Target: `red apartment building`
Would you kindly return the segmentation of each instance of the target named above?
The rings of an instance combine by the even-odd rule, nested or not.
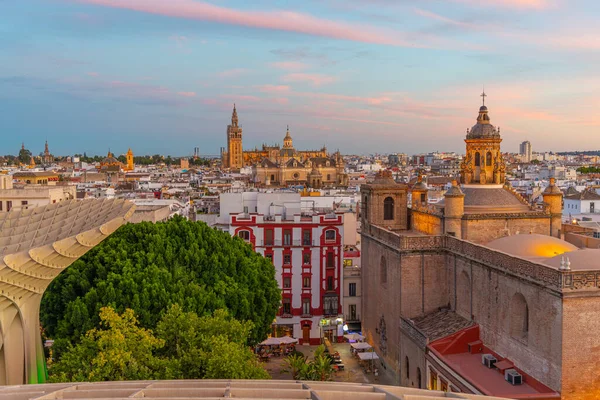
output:
[[[276,271],[276,277],[282,292],[282,304],[274,324],[274,332],[277,336],[290,335],[298,339],[301,344],[320,344],[323,337],[329,338],[332,342],[341,340],[343,333],[343,316],[341,300],[343,296],[343,213],[313,212],[302,207],[300,194],[294,193],[268,193],[247,192],[221,194],[221,222],[230,233],[240,237],[251,244],[257,252],[272,260]]]

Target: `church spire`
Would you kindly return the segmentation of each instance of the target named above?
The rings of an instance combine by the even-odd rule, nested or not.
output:
[[[234,105],[232,115],[232,126],[238,127],[238,117],[235,102]]]

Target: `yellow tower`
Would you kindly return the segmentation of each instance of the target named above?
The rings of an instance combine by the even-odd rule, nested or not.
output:
[[[563,193],[555,184],[555,178],[550,178],[550,183],[543,193],[543,200],[546,205],[547,209],[551,216],[550,231],[550,235],[554,237],[561,238],[562,216],[562,203]]]
[[[126,159],[127,165],[125,170],[128,171],[132,171],[135,169],[134,164],[134,155],[131,149],[132,148],[129,148],[127,153],[126,154]]]
[[[462,218],[464,214],[464,199],[465,195],[461,190],[456,180],[453,180],[451,188],[444,194],[444,200],[445,204],[444,211],[444,233],[460,238],[462,238]]]
[[[231,124],[227,128],[227,150],[226,163],[225,167],[232,169],[239,169],[243,167],[242,133],[242,128],[238,124],[238,117],[235,103],[232,114]]]
[[[503,184],[505,180],[505,163],[500,148],[501,139],[499,130],[491,125],[488,113],[488,109],[485,105],[485,97],[487,96],[484,91],[482,94],[483,104],[480,108],[476,123],[467,134],[465,141],[466,145],[466,153],[465,158],[461,164],[461,182],[464,184]]]

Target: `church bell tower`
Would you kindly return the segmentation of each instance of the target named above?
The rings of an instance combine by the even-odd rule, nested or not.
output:
[[[466,153],[465,158],[461,164],[461,170],[460,172],[462,184],[504,184],[505,180],[505,162],[500,149],[500,144],[502,140],[500,136],[500,131],[490,123],[490,119],[488,113],[488,109],[485,105],[485,97],[487,96],[484,91],[482,94],[483,104],[480,108],[476,124],[467,133],[465,141],[466,145]]]
[[[234,104],[231,121],[231,124],[227,128],[227,148],[226,167],[233,169],[239,169],[243,167],[242,133],[242,128],[238,124],[238,117],[235,104]]]

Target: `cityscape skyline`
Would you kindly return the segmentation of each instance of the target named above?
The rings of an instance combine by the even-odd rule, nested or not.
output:
[[[338,148],[345,154],[397,152],[462,151],[462,137],[475,121],[484,83],[492,123],[501,128],[504,151],[517,152],[521,141],[530,140],[535,151],[591,150],[594,129],[600,123],[592,111],[598,101],[594,93],[600,82],[591,74],[600,45],[586,21],[594,21],[593,2],[495,0],[482,5],[470,0],[434,1],[418,3],[379,0],[374,7],[362,1],[310,1],[291,6],[275,0],[263,0],[252,7],[238,0],[212,2],[192,1],[37,0],[1,3],[0,40],[0,129],[8,134],[2,154],[16,153],[23,142],[36,155],[47,138],[54,154],[101,154],[110,147],[118,154],[130,147],[138,154],[191,155],[195,146],[204,154],[219,154],[233,103],[237,103],[246,148],[283,141],[287,124],[298,148]],[[579,142],[570,141],[573,128],[578,130]],[[369,136],[369,149],[365,149],[364,138]]]

